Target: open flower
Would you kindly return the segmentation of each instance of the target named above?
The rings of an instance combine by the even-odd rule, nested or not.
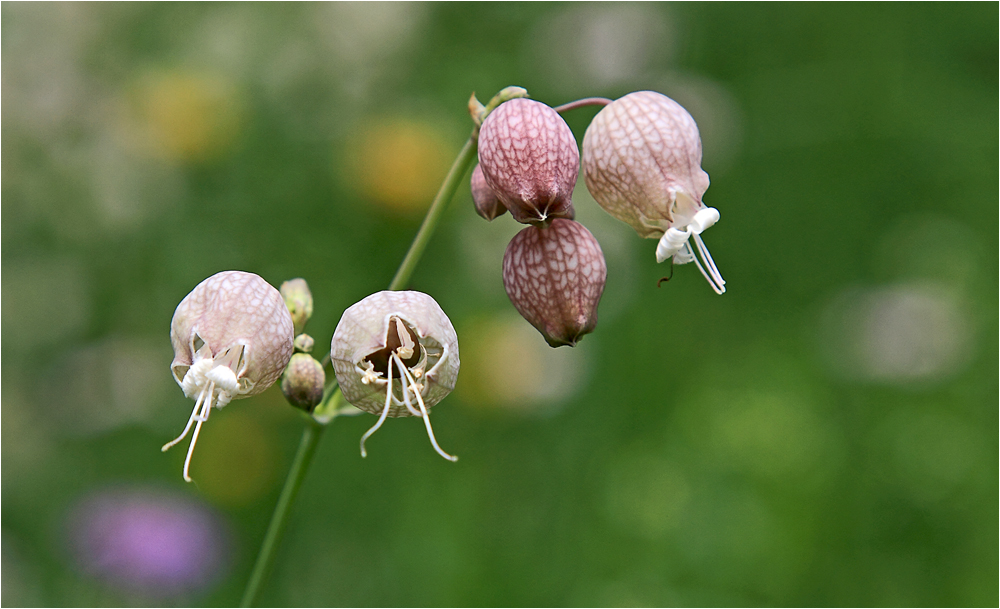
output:
[[[178,305],[171,322],[171,339],[175,355],[171,368],[174,377],[188,398],[196,401],[186,426],[180,436],[162,447],[165,451],[182,440],[195,425],[184,466],[184,479],[190,482],[189,465],[201,426],[208,418],[213,407],[221,409],[232,400],[258,394],[274,383],[282,373],[293,353],[293,324],[291,316],[279,291],[255,274],[237,271],[224,271],[216,274],[201,282]]]
[[[608,213],[633,227],[642,238],[659,238],[656,256],[658,263],[672,257],[675,264],[683,264],[693,261],[717,293],[725,293],[725,283],[700,235],[720,218],[718,210],[705,206],[702,199],[709,185],[709,175],[701,168],[702,148],[697,125],[689,113],[672,99],[653,91],[641,91],[629,94],[605,106],[595,117],[586,131],[583,143],[583,164],[586,184],[593,197]]]
[[[429,418],[429,409],[446,397],[455,386],[460,365],[457,335],[449,319],[434,299],[426,294],[414,291],[382,291],[367,297],[345,311],[333,335],[331,347],[331,358],[337,379],[345,399],[359,409],[379,416],[378,422],[361,438],[361,455],[366,456],[364,443],[383,423],[387,417],[417,416],[423,419],[430,440],[435,450],[446,459],[453,461],[458,459],[443,451],[435,439]]]

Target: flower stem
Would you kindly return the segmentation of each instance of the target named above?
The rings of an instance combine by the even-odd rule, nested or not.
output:
[[[282,490],[260,550],[257,560],[241,601],[241,607],[248,607],[252,606],[274,562],[277,547],[287,526],[289,514],[308,469],[326,425],[320,424],[310,417],[306,417],[306,425],[298,449]]]
[[[340,389],[333,390],[336,381],[332,380],[326,391],[323,399],[307,422],[294,460],[277,503],[241,602],[241,607],[249,607],[253,605],[274,562],[278,545],[287,526],[292,506],[311,463],[320,438],[327,425],[334,419],[343,401]],[[477,139],[474,134],[467,141],[452,165],[430,207],[421,226],[406,255],[389,286],[389,290],[400,290],[407,284],[435,229],[444,210],[477,156]]]
[[[581,107],[588,106],[605,106],[613,102],[610,99],[598,97],[592,97],[573,101],[554,108],[556,112],[561,113]]]
[[[442,185],[434,199],[416,236],[389,286],[388,290],[399,290],[406,286],[435,229],[447,203],[451,200],[461,181],[472,165],[477,153],[477,139],[471,136],[466,142],[450,169]]]

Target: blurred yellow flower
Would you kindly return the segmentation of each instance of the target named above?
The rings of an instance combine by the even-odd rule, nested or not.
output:
[[[204,73],[178,71],[158,74],[148,74],[141,82],[136,91],[135,101],[139,117],[151,145],[157,153],[171,159],[197,161],[218,157],[230,148],[243,121],[243,111],[235,86],[220,75]]]
[[[389,118],[369,122],[361,127],[348,142],[344,154],[348,160],[345,166],[345,178],[350,186],[373,203],[394,211],[419,212],[428,207],[448,169],[449,162],[455,151],[447,144],[440,130],[428,123],[399,118]]]

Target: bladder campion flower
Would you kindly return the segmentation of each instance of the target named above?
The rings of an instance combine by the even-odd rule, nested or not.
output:
[[[528,226],[511,239],[503,259],[503,282],[509,298],[519,313],[541,333],[550,346],[574,345],[584,335],[593,331],[597,323],[597,308],[604,289],[607,273],[606,263],[599,243],[583,225],[572,220],[556,219],[547,227]]]
[[[704,205],[702,198],[709,185],[709,175],[701,168],[702,148],[697,125],[689,113],[675,101],[659,93],[647,90],[629,94],[605,106],[595,117],[586,131],[583,143],[583,164],[586,184],[593,197],[608,213],[632,226],[642,238],[659,238],[656,254],[658,263],[672,257],[675,264],[683,264],[693,261],[717,293],[725,293],[725,283],[700,235],[719,220],[719,211]]]
[[[452,462],[458,459],[442,450],[435,439],[429,418],[429,409],[449,394],[454,387],[460,366],[457,335],[449,319],[434,299],[426,294],[414,291],[382,291],[367,297],[345,311],[333,335],[331,347],[331,358],[337,379],[345,399],[359,409],[379,416],[378,422],[361,437],[361,455],[366,457],[365,442],[383,423],[388,416],[396,417],[415,416],[423,419],[430,440],[436,452]]]
[[[575,139],[569,127],[559,114],[549,106],[531,99],[517,98],[503,103],[484,119],[478,141],[479,162],[486,181],[517,222],[544,225],[554,218],[574,218],[574,212],[571,197],[579,172],[580,158]]]
[[[201,426],[208,418],[212,407],[221,409],[234,399],[248,397],[262,392],[275,382],[282,373],[293,353],[293,324],[291,316],[279,291],[255,274],[237,271],[224,271],[216,274],[201,282],[178,305],[171,323],[171,339],[175,355],[170,370],[187,397],[196,401],[186,426],[180,436],[162,447],[165,451],[182,440],[195,425],[184,465],[184,479],[190,482],[189,465]]]

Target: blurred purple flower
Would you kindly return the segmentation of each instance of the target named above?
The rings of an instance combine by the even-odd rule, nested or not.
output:
[[[80,569],[89,575],[124,590],[162,596],[173,596],[207,589],[216,581],[225,569],[229,554],[229,536],[221,519],[209,508],[187,498],[162,490],[139,487],[110,489],[98,492],[80,501],[70,512],[68,538],[73,557]]]

